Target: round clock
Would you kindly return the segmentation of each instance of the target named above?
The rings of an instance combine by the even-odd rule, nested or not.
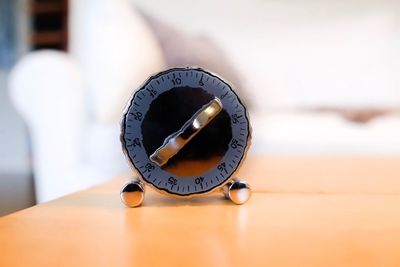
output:
[[[206,194],[219,189],[225,192],[225,196],[237,204],[241,204],[247,201],[251,193],[249,185],[244,181],[234,177],[244,159],[250,144],[251,132],[248,113],[243,103],[228,83],[216,75],[200,68],[174,68],[159,73],[150,77],[133,95],[129,101],[123,116],[121,127],[121,141],[123,150],[132,167],[138,174],[136,178],[125,184],[121,191],[121,199],[129,207],[139,206],[144,198],[145,183],[162,193],[177,197],[189,197]]]

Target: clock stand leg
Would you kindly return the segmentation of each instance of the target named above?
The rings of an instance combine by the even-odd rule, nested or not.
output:
[[[234,178],[234,179],[226,184],[223,189],[224,194],[226,198],[231,200],[233,203],[238,204],[238,205],[243,204],[248,201],[251,196],[251,189],[249,185],[245,180],[241,180],[237,178]]]
[[[122,188],[120,192],[120,196],[123,203],[128,207],[137,207],[141,205],[144,199],[145,193],[145,186],[143,182],[139,179],[135,178],[126,183]]]

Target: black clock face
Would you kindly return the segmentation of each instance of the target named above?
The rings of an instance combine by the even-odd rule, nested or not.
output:
[[[226,182],[238,168],[246,152],[250,136],[250,129],[247,112],[240,100],[229,85],[217,76],[199,68],[175,68],[160,73],[149,78],[135,93],[129,103],[123,118],[122,125],[121,141],[125,152],[129,160],[144,180],[158,189],[174,195],[186,196],[208,192],[218,187]],[[218,99],[221,106],[220,111],[202,128],[190,133],[190,139],[184,136],[189,134],[181,130],[194,118],[192,117],[214,99]],[[161,165],[151,159],[151,155],[168,142],[169,138],[179,132],[188,142],[180,146],[174,155],[169,158],[166,163]]]

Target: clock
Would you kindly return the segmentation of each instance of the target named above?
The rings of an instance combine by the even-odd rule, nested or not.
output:
[[[137,175],[122,187],[120,195],[123,203],[130,207],[136,207],[143,203],[146,184],[161,193],[174,197],[180,197],[184,198],[204,195],[218,190],[224,192],[225,196],[237,204],[242,204],[250,198],[251,192],[248,182],[234,177],[244,160],[251,141],[251,129],[248,112],[242,101],[229,83],[215,74],[200,68],[187,67],[170,69],[151,76],[134,93],[128,103],[123,115],[121,126],[121,138],[122,148],[128,161]]]

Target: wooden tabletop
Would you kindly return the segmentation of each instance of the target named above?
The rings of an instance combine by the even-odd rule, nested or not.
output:
[[[400,157],[339,157],[329,157],[272,156],[266,157],[250,157],[239,175],[249,180],[254,190],[251,200],[243,206],[233,205],[218,195],[189,199],[177,199],[159,195],[148,189],[143,207],[130,209],[123,206],[119,199],[119,190],[126,178],[117,178],[105,184],[0,218],[0,266],[313,266],[400,266]]]

